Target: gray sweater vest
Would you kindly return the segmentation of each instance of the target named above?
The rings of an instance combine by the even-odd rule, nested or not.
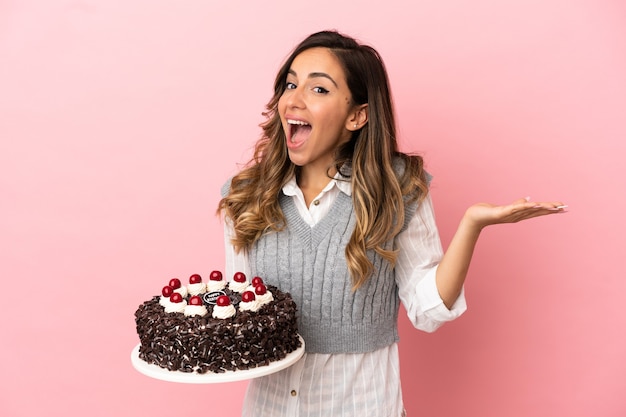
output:
[[[372,351],[398,341],[397,321],[399,305],[398,289],[395,282],[394,271],[390,264],[372,250],[367,253],[374,266],[374,274],[357,290],[352,292],[352,284],[345,257],[345,248],[355,227],[355,215],[351,197],[340,192],[328,214],[312,228],[300,217],[292,199],[281,192],[279,200],[286,219],[286,227],[282,232],[267,232],[249,251],[251,271],[267,282],[291,294],[298,307],[298,321],[299,331],[305,342],[307,353],[351,353]],[[406,209],[405,228],[416,211],[416,203]],[[387,249],[392,249],[395,243],[391,240],[385,244]]]

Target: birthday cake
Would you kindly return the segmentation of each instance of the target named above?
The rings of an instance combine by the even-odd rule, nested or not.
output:
[[[205,284],[199,274],[193,274],[189,279],[189,284],[185,285],[177,278],[171,279],[161,292],[139,306],[135,313],[136,328],[140,340],[139,359],[171,371],[206,373],[221,373],[226,371],[247,370],[282,360],[301,345],[297,327],[296,306],[289,293],[282,292],[273,286],[264,284],[262,278],[254,277],[250,282],[243,273],[237,272],[231,281],[224,280],[221,272],[213,271]]]

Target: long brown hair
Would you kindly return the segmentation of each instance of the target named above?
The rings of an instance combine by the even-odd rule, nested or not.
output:
[[[282,187],[297,171],[288,156],[285,136],[277,109],[278,101],[285,89],[287,75],[294,59],[303,51],[317,47],[328,48],[337,58],[345,73],[353,104],[368,104],[368,122],[360,129],[354,132],[351,140],[336,150],[335,169],[351,181],[353,202],[357,223],[345,251],[347,263],[355,290],[373,273],[373,265],[367,255],[367,250],[373,250],[393,265],[396,258],[395,251],[384,248],[384,244],[401,231],[405,217],[405,204],[423,199],[428,191],[422,157],[415,155],[409,155],[399,152],[396,137],[396,127],[387,73],[383,61],[375,49],[335,31],[322,31],[309,36],[296,47],[278,72],[274,85],[274,95],[267,105],[264,114],[266,121],[262,124],[263,134],[255,146],[253,158],[243,170],[232,179],[229,192],[219,203],[218,209],[232,222],[235,234],[232,243],[237,250],[247,250],[267,231],[278,231],[285,227],[285,218],[277,199]]]

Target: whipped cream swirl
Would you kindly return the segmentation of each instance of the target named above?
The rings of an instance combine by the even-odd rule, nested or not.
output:
[[[187,304],[187,303],[184,299],[182,302],[176,303],[171,302],[166,306],[165,307],[165,312],[170,313],[183,313]]]
[[[175,292],[179,293],[184,299],[188,294],[187,287],[185,286],[181,286],[181,287],[174,290],[174,292]]]
[[[198,295],[205,292],[206,290],[206,284],[201,282],[200,283],[190,284],[187,285],[188,294],[193,296],[194,295]]]
[[[215,281],[217,280],[211,280],[206,283],[206,288],[207,292],[212,292],[219,291],[223,290],[226,286],[227,282],[223,280]]]
[[[255,298],[254,300],[247,302],[242,301],[239,303],[239,307],[240,311],[249,311],[256,312],[261,306],[261,305],[258,300],[258,299]]]
[[[213,309],[212,317],[215,318],[222,319],[226,319],[234,316],[236,312],[235,307],[231,304],[230,304],[226,306],[219,306],[215,305]]]
[[[161,296],[159,300],[159,305],[160,305],[165,308],[166,307],[170,304],[171,304],[170,298],[162,295]]]
[[[208,314],[208,312],[207,308],[203,305],[186,305],[184,309],[184,315],[187,316],[194,316],[198,315],[200,316],[204,316]]]
[[[229,284],[229,289],[236,292],[241,293],[245,292],[250,284],[249,283],[248,281],[242,282],[230,281]]]
[[[272,293],[268,290],[267,290],[265,294],[260,295],[255,293],[256,297],[257,302],[258,300],[259,306],[262,306],[269,303],[274,300]]]

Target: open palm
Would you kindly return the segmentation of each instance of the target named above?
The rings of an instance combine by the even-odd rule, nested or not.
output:
[[[497,205],[486,203],[479,203],[472,206],[466,212],[467,219],[482,228],[488,225],[506,223],[514,223],[531,218],[563,212],[565,207],[562,202],[533,202],[526,199],[519,199],[508,205]]]

